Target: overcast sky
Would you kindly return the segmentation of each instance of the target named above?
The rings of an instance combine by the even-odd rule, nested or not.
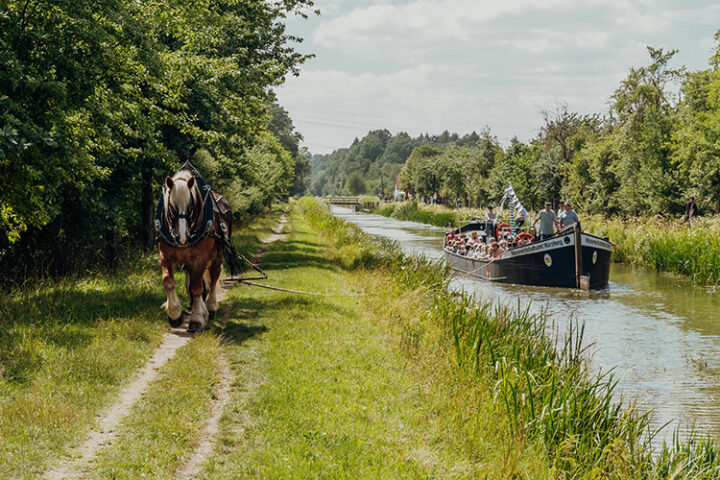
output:
[[[673,66],[686,66],[692,70],[707,68],[715,32],[720,28],[720,2],[701,0],[666,1],[584,0],[318,0],[321,16],[288,19],[289,32],[305,38],[298,50],[317,55],[303,66],[300,77],[290,77],[277,91],[280,104],[288,110],[311,153],[325,153],[348,146],[355,137],[363,137],[369,130],[386,128],[395,133],[403,130],[411,134],[478,131],[487,125],[504,145],[515,135],[525,142],[537,134],[542,121],[542,110],[552,110],[559,102],[580,113],[607,112],[609,97],[632,67],[648,63],[647,45],[679,50]]]

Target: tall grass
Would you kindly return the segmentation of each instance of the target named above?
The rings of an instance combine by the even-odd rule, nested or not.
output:
[[[656,217],[645,217],[626,220],[612,219],[596,216],[588,219],[585,223],[586,228],[595,234],[608,236],[617,246],[613,254],[614,261],[629,263],[661,271],[685,275],[698,283],[717,285],[720,281],[720,217],[700,218],[693,228],[678,220],[672,220]]]
[[[491,389],[496,402],[502,407],[512,428],[517,434],[542,442],[555,478],[643,478],[683,478],[710,479],[720,477],[720,446],[713,441],[694,439],[684,443],[663,444],[655,456],[651,443],[656,433],[651,430],[648,415],[621,401],[614,400],[617,383],[610,374],[591,374],[586,366],[582,326],[575,325],[562,334],[554,331],[552,320],[546,313],[532,314],[528,310],[480,303],[467,295],[451,292],[446,288],[444,267],[403,255],[397,246],[385,243],[375,248],[383,260],[378,263],[389,269],[398,282],[412,289],[426,288],[433,299],[433,305],[425,314],[427,320],[441,326],[458,368],[476,375],[482,387]],[[355,228],[333,217],[311,200],[303,200],[303,210],[312,225],[337,242],[358,239],[365,256],[372,254],[372,242]]]
[[[452,210],[442,206],[421,204],[416,201],[407,201],[380,205],[375,212],[381,215],[403,220],[408,220],[443,227],[456,226],[461,222],[466,220],[472,215],[484,215],[483,211],[475,209],[462,209]]]

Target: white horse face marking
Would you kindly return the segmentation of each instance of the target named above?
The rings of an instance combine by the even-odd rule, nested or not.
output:
[[[168,179],[166,183],[169,189],[169,196],[168,200],[170,205],[174,210],[177,216],[172,225],[179,238],[178,239],[180,245],[186,245],[187,241],[190,236],[190,218],[193,214],[192,209],[193,204],[192,189],[195,184],[195,179],[187,172],[180,172],[171,179]]]

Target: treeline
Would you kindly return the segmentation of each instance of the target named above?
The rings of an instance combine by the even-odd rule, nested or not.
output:
[[[720,212],[720,35],[718,31],[709,69],[697,71],[670,68],[670,63],[676,51],[648,48],[650,61],[648,65],[632,69],[612,95],[607,115],[584,115],[570,111],[562,105],[544,113],[544,122],[537,136],[526,143],[514,139],[504,148],[487,128],[469,142],[456,134],[412,139],[405,132],[392,137],[387,131],[372,132],[346,149],[314,158],[311,189],[314,194],[339,193],[391,193],[394,184],[387,179],[399,172],[403,189],[413,192],[416,198],[435,199],[447,205],[477,206],[497,201],[510,180],[528,208],[539,209],[543,201],[567,199],[583,212],[626,215],[679,213],[688,196],[695,196],[702,213]],[[406,154],[405,161],[397,160]]]
[[[446,131],[439,135],[424,134],[414,138],[403,132],[393,136],[388,130],[370,131],[362,140],[356,139],[349,148],[339,149],[328,155],[316,155],[311,158],[312,169],[310,185],[310,193],[319,196],[338,194],[347,194],[356,195],[366,193],[392,195],[395,183],[395,176],[399,174],[406,161],[415,148],[422,145],[432,145],[441,148],[449,145],[470,146],[475,145],[481,138],[476,132],[462,136]]]
[[[153,210],[163,178],[190,158],[218,190],[229,197],[241,216],[259,210],[274,199],[304,189],[302,175],[310,173],[307,155],[298,148],[299,137],[285,111],[273,103],[273,87],[280,84],[288,73],[297,74],[299,65],[307,58],[294,50],[282,19],[312,5],[312,0],[280,0],[268,3],[251,0],[213,0],[150,2],[129,0],[63,1],[35,0],[9,0],[0,7],[0,259],[6,284],[36,273],[60,274],[95,265],[115,265],[123,253],[154,244]]]

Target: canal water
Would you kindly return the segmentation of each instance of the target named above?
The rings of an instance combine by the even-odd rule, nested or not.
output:
[[[702,287],[694,286],[686,280],[613,263],[608,288],[594,293],[565,289],[496,284],[462,276],[455,277],[451,285],[486,301],[528,306],[533,310],[549,309],[561,330],[574,321],[585,323],[585,343],[590,345],[588,360],[593,370],[606,372],[611,368],[619,381],[617,394],[631,400],[642,409],[651,409],[653,426],[658,427],[669,422],[657,439],[671,440],[676,427],[684,437],[691,430],[701,434],[717,437],[720,432],[720,294]],[[355,224],[368,233],[397,241],[405,252],[419,254],[434,259],[443,259],[442,240],[444,229],[413,222],[401,221],[377,215],[356,213],[348,209],[332,207],[335,215]]]

